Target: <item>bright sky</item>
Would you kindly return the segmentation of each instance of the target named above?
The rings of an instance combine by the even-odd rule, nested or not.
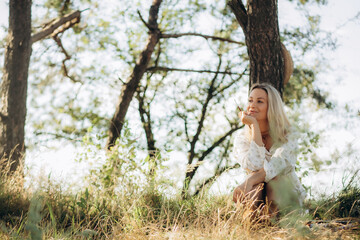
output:
[[[347,0],[341,1],[333,0],[329,0],[329,4],[320,10],[314,7],[313,11],[321,15],[322,19],[321,25],[323,29],[333,32],[336,35],[339,45],[336,51],[326,53],[332,68],[333,69],[320,74],[317,83],[321,88],[330,92],[330,99],[337,101],[341,107],[347,104],[354,109],[360,110],[360,69],[358,60],[360,53],[360,44],[358,44],[360,37],[360,18],[349,20],[360,13],[360,0]],[[33,169],[33,171],[39,172],[43,171],[45,175],[52,171],[52,175],[65,177],[69,175],[74,176],[73,170],[82,168],[78,163],[74,163],[73,149],[71,146],[67,146],[56,153],[50,153],[45,149],[40,147],[39,151],[30,153],[29,159],[33,159],[34,162],[28,163]],[[323,152],[330,152],[329,145],[334,144],[340,146],[356,138],[360,135],[360,126],[355,126],[348,129],[335,129],[327,133],[329,146],[323,146]],[[296,21],[292,11],[288,11],[290,4],[286,1],[280,1],[279,7],[280,25],[287,22]],[[0,0],[0,25],[7,25],[8,17],[8,8],[5,0]],[[319,126],[327,127],[331,121],[344,121],[340,118],[335,118],[323,123],[319,123]],[[360,144],[358,140],[354,140],[354,145],[360,150]],[[341,178],[338,172],[332,172],[334,178]],[[314,185],[311,179],[305,179],[307,185]],[[315,113],[311,117],[316,120],[320,116]],[[324,116],[318,119],[325,120]]]

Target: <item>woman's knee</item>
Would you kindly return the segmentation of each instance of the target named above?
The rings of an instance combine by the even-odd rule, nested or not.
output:
[[[242,186],[237,186],[239,187],[236,187],[233,193],[233,200],[235,203],[240,202],[244,199],[245,193],[241,187]]]
[[[254,186],[250,189],[245,189],[243,188],[243,184],[239,186],[236,188],[235,189],[233,193],[233,200],[235,203],[244,201],[245,199],[250,200],[258,201],[263,199],[264,183],[261,183]]]

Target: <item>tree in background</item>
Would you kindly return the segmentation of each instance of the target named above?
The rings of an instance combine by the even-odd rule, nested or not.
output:
[[[20,161],[23,157],[24,149],[24,131],[26,111],[26,101],[27,83],[29,62],[31,53],[31,0],[20,1],[16,0],[9,1],[9,26],[8,43],[5,52],[5,58],[3,78],[1,84],[0,140],[0,156],[7,158],[11,166],[11,171],[14,171],[20,165]]]
[[[125,119],[126,114],[131,101],[135,92],[139,85],[139,83],[144,74],[151,59],[151,56],[159,40],[160,36],[160,32],[157,21],[159,9],[162,1],[160,0],[154,0],[150,8],[149,13],[149,18],[147,23],[145,23],[149,30],[149,36],[146,45],[144,49],[140,54],[137,60],[133,70],[129,78],[123,86],[118,105],[115,112],[110,124],[109,131],[109,135],[108,139],[107,148],[114,146],[115,142],[120,135]]]
[[[5,52],[5,59],[3,77],[1,84],[1,99],[0,122],[0,157],[8,160],[4,164],[10,164],[10,172],[15,171],[21,164],[25,151],[24,136],[25,138],[25,122],[27,110],[26,103],[27,99],[28,75],[31,52],[33,43],[50,36],[61,46],[61,41],[58,35],[80,21],[80,12],[78,11],[53,20],[46,24],[43,29],[31,36],[31,1],[25,1],[11,0],[9,3],[9,26],[7,40],[8,41]]]
[[[278,12],[278,0],[264,1],[247,1],[247,6],[245,7],[241,0],[231,0],[228,3],[235,15],[242,29],[245,36],[245,40],[247,47],[250,64],[250,74],[249,87],[255,83],[267,82],[272,84],[280,93],[282,96],[284,80],[283,78],[284,70],[284,62],[281,50],[281,46],[277,12]]]
[[[237,122],[233,98],[238,98],[243,87],[248,85],[248,57],[243,35],[238,29],[239,25],[225,2],[193,1],[182,2],[169,0],[162,1],[158,10],[157,29],[160,33],[158,40],[147,63],[141,66],[146,68],[133,93],[137,100],[129,103],[124,121],[123,126],[138,135],[131,144],[140,152],[148,152],[155,162],[160,162],[153,153],[159,151],[175,150],[185,154],[186,170],[182,174],[184,178],[183,196],[199,192],[203,186],[210,186],[217,176],[229,169],[238,166],[229,157],[231,146],[231,134],[240,127]],[[90,8],[85,20],[86,28],[74,27],[74,33],[62,33],[63,48],[67,54],[57,52],[51,40],[45,40],[37,45],[32,57],[30,84],[30,101],[31,105],[28,129],[38,144],[43,144],[54,139],[67,139],[73,144],[81,142],[84,136],[91,136],[100,149],[105,147],[105,139],[109,139],[108,130],[120,91],[126,88],[127,82],[122,80],[141,73],[133,71],[144,50],[144,45],[154,29],[144,19],[141,14],[148,13],[151,17],[151,2],[122,2],[110,6],[100,1],[89,1],[83,2],[73,1],[79,9]],[[311,95],[312,85],[316,75],[299,65],[294,69],[294,77],[285,90],[292,94],[284,94],[284,99],[288,102],[292,103]],[[308,45],[314,47],[318,45],[312,39],[318,32],[304,33],[290,29],[282,35],[285,45],[291,42],[298,36],[307,40]],[[59,12],[60,1],[45,1],[35,7],[46,16],[53,16]],[[73,56],[65,64],[59,61],[64,55]],[[211,169],[206,177],[203,169]],[[200,25],[205,22],[212,22],[206,27]],[[136,163],[140,159],[128,159]],[[304,53],[311,49],[304,47]],[[144,135],[139,132],[142,126]],[[41,100],[46,96],[49,100]],[[156,175],[155,171],[149,173]]]

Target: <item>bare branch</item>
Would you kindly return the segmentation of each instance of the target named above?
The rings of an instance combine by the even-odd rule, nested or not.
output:
[[[141,121],[146,135],[148,151],[150,157],[153,158],[155,157],[155,153],[159,151],[158,150],[155,145],[155,139],[153,134],[152,127],[151,123],[152,123],[150,111],[150,108],[145,106],[146,88],[143,92],[143,95],[141,95],[140,91],[138,91],[136,97],[138,100],[138,108]],[[150,171],[152,175],[154,170],[154,168]],[[144,87],[147,88],[147,87],[148,86]]]
[[[211,146],[204,152],[202,154],[200,158],[199,157],[199,162],[203,161],[208,154],[210,153],[218,146],[229,136],[230,136],[236,131],[242,128],[244,126],[239,126],[231,129]]]
[[[215,95],[216,95],[223,92],[224,91],[229,88],[233,85],[237,83],[245,74],[247,70],[248,69],[244,69],[244,70],[240,75],[239,73],[239,77],[234,80],[227,85],[224,86],[220,89],[216,91]]]
[[[46,139],[42,141],[49,141],[55,139],[65,139],[69,141],[76,142],[81,142],[82,140],[82,138],[72,138],[67,134],[54,133],[48,132],[36,131],[35,134],[37,136],[41,135],[45,135],[52,136],[52,138]]]
[[[207,96],[202,108],[201,116],[199,121],[198,124],[197,130],[190,143],[191,146],[189,159],[188,160],[188,164],[191,164],[193,159],[195,155],[195,146],[198,140],[203,127],[203,124],[206,116],[207,110],[208,105],[210,101],[213,97],[214,96],[213,93],[215,90],[214,86],[217,78],[219,74],[215,74],[212,80],[208,89]],[[222,61],[221,56],[219,56],[219,63],[217,68],[217,72],[220,69]],[[191,175],[190,173],[190,179],[192,178],[193,174]],[[194,173],[196,171],[195,169]]]
[[[76,11],[74,12],[66,15],[61,18],[56,20],[52,20],[50,24],[45,25],[45,28],[43,29],[39,32],[34,34],[31,38],[31,43],[38,41],[50,36],[52,37],[68,29],[80,21],[81,12],[80,11]]]
[[[71,77],[68,73],[68,70],[66,65],[66,61],[70,60],[71,58],[71,57],[67,52],[63,46],[63,45],[60,38],[56,35],[53,38],[64,54],[65,55],[65,59],[62,62],[62,67],[64,75],[74,82],[82,82],[78,80],[76,80],[72,75]]]
[[[194,196],[198,195],[203,188],[210,183],[212,183],[216,181],[216,179],[224,173],[225,173],[233,169],[235,169],[240,168],[240,164],[235,164],[234,166],[226,167],[223,168],[218,171],[217,172],[215,175],[207,179],[199,186],[194,194]]]
[[[139,10],[137,10],[137,12],[139,16],[140,19],[146,27],[150,30],[151,30],[151,27],[149,25],[144,19],[141,14]]]
[[[125,117],[131,102],[134,94],[139,85],[139,83],[145,72],[147,68],[156,45],[159,41],[160,33],[157,23],[159,8],[161,4],[162,0],[154,0],[150,8],[149,14],[149,18],[148,23],[154,30],[149,32],[148,39],[145,48],[141,52],[136,61],[136,63],[129,77],[128,76],[127,84],[122,87],[121,93],[119,97],[119,101],[109,127],[109,131],[107,144],[107,149],[111,150],[111,147],[115,145],[116,140],[120,137],[124,122]]]
[[[244,5],[242,2],[242,0],[232,0],[228,1],[228,4],[235,15],[238,22],[243,30],[243,31],[245,35],[247,34],[247,30],[248,16]]]
[[[229,130],[226,134],[217,141],[210,147],[204,152],[203,151],[202,155],[197,162],[193,169],[190,171],[186,173],[186,177],[188,180],[190,182],[199,167],[203,163],[206,156],[210,153],[218,146],[229,136],[231,136],[234,132],[243,127],[244,126],[240,126],[240,127],[233,128]],[[183,189],[183,194],[185,193],[185,189]],[[191,164],[190,162],[189,164]]]
[[[216,40],[233,43],[238,44],[244,46],[245,46],[245,43],[243,42],[232,40],[232,39],[215,36],[207,35],[203,34],[195,33],[188,32],[190,33],[180,33],[166,34],[162,33],[160,38],[177,38],[187,36],[196,36],[204,38],[207,40],[209,39]]]
[[[145,71],[170,71],[187,72],[203,73],[220,74],[237,75],[241,75],[244,73],[239,73],[227,71],[222,71],[204,70],[187,69],[173,68],[166,67],[160,66],[155,66],[151,67],[150,67]]]
[[[175,116],[183,120],[184,122],[184,130],[186,138],[186,141],[189,143],[191,143],[188,131],[188,122],[187,115],[179,112],[179,111],[176,110],[174,114],[174,116]],[[176,102],[175,98],[174,101]]]

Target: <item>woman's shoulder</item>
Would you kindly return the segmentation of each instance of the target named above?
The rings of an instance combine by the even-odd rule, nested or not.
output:
[[[284,141],[279,141],[274,144],[271,149],[271,152],[273,152],[278,149],[291,148],[297,145],[297,142],[299,138],[299,134],[295,127],[290,127],[286,132],[285,138]]]

